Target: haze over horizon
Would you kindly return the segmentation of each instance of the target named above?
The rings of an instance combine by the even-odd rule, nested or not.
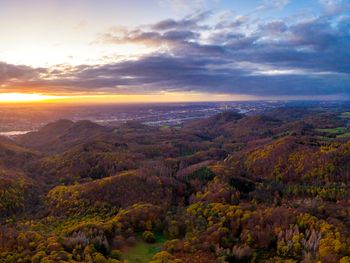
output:
[[[138,0],[123,1],[101,0],[75,0],[29,1],[14,0],[0,2],[0,33],[3,37],[0,43],[0,103],[38,102],[47,101],[96,103],[133,102],[167,102],[283,99],[302,100],[308,99],[333,100],[348,100],[350,92],[350,3],[345,0],[251,0],[247,1],[213,0]]]

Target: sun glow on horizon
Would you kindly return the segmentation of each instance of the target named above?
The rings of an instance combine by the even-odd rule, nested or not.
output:
[[[0,93],[0,104],[43,103],[62,103],[85,104],[98,104],[121,103],[154,103],[189,102],[196,102],[213,100],[217,101],[240,100],[249,100],[254,98],[247,96],[236,95],[236,96],[225,94],[217,95],[203,93],[189,92],[184,93],[178,92],[164,92],[153,94],[74,94],[54,95],[38,93],[25,93],[17,92],[15,93]]]
[[[40,102],[52,100],[61,99],[66,98],[66,96],[62,96],[48,95],[37,93],[0,93],[0,103],[16,103],[35,102]]]

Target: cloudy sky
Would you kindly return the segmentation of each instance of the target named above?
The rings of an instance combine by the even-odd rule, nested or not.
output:
[[[127,0],[32,0],[0,0],[0,94],[19,93],[23,94],[30,93],[69,97],[77,96],[112,98],[119,95],[124,101],[137,97],[142,101],[151,98],[155,101],[260,99],[350,99],[350,1],[346,0]]]

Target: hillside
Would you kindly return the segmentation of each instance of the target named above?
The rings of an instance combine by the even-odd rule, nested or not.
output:
[[[31,160],[33,160],[39,156],[39,154],[37,151],[26,148],[5,137],[0,137],[0,164],[10,167],[20,167]]]
[[[102,136],[109,130],[105,127],[101,126],[89,121],[84,121],[74,122],[67,120],[60,120],[53,123],[48,124],[36,132],[31,132],[17,137],[16,140],[18,143],[29,148],[44,152],[60,152],[70,148],[80,143],[85,142],[95,137]]]
[[[325,262],[348,262],[350,257],[349,242],[350,225],[348,204],[350,199],[350,133],[347,114],[336,111],[328,112],[316,109],[283,108],[260,114],[243,115],[228,111],[206,119],[187,122],[182,127],[174,126],[150,127],[133,121],[113,127],[102,126],[88,121],[75,122],[62,120],[49,124],[38,131],[18,136],[15,141],[0,137],[0,262],[126,262],[133,263],[154,262]]]

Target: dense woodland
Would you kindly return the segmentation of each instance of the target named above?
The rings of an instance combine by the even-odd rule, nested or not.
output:
[[[179,126],[150,127],[136,122],[130,122],[114,127],[101,126],[91,122],[62,120],[49,124],[38,131],[19,136],[13,140],[0,137],[0,262],[119,262],[140,263],[279,262],[335,262],[350,263],[350,112],[343,109],[298,108],[276,108],[261,114],[249,115],[227,112],[206,119],[189,122]]]

